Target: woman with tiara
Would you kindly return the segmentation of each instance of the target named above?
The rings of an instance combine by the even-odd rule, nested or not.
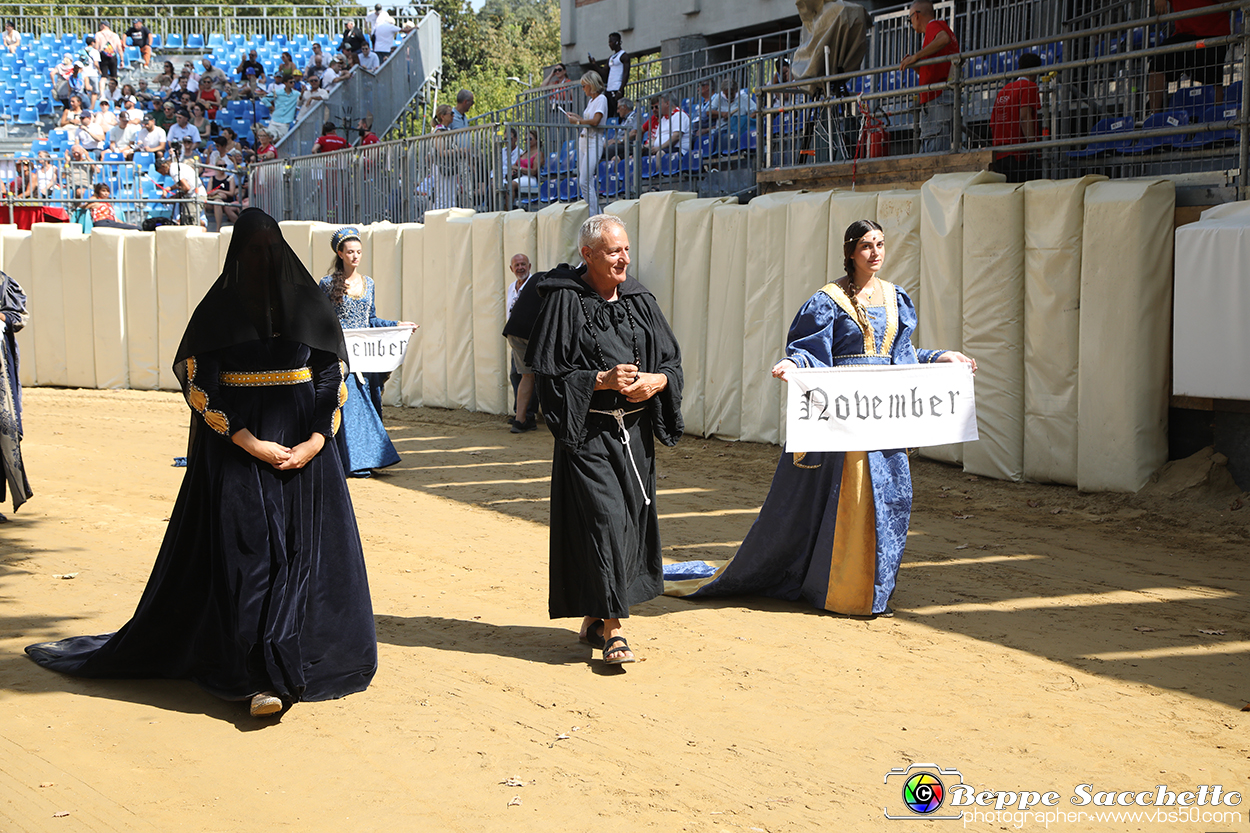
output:
[[[351,477],[369,477],[372,471],[399,463],[400,458],[388,436],[382,420],[382,390],[391,373],[357,373],[348,375],[349,398],[343,409],[343,427],[336,440],[345,470]],[[359,229],[352,227],[342,227],[330,238],[334,256],[327,276],[321,279],[320,286],[331,302],[343,329],[405,326],[415,328],[415,324],[376,318],[374,280],[359,271],[363,250]]]
[[[332,307],[285,241],[275,220],[254,207],[239,214],[222,273],[192,314],[176,354],[174,369],[192,411],[187,468],[154,568],[132,619],[117,632],[28,646],[27,654],[47,668],[82,677],[191,679],[223,699],[249,701],[252,716],[271,715],[296,702],[338,698],[367,688],[377,668],[376,638],[361,542],[334,440],[343,401],[346,347]]]
[[[735,556],[717,571],[704,564],[670,565],[666,570],[666,594],[694,598],[734,595],[758,595],[794,601],[801,598],[831,612],[856,616],[893,615],[889,606],[907,536],[912,498],[909,464],[905,448],[863,452],[783,453],[762,510]],[[844,277],[821,288],[801,307],[789,330],[785,357],[772,368],[773,377],[785,380],[789,371],[800,368],[891,365],[942,362],[976,362],[959,352],[915,349],[910,340],[918,322],[915,307],[903,289],[876,276],[885,260],[885,241],[880,224],[861,219],[849,226],[844,235]]]

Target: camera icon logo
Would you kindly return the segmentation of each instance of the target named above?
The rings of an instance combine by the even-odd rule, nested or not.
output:
[[[963,784],[961,772],[952,768],[942,768],[932,763],[914,763],[905,768],[892,768],[884,777],[884,784],[892,784],[898,789],[903,803],[898,812],[892,812],[890,807],[884,807],[885,818],[896,820],[914,820],[921,817],[927,820],[960,820],[964,812],[942,815],[940,811],[946,799],[949,786]]]

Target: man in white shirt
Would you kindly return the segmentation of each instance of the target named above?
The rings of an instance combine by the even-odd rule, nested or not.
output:
[[[362,47],[361,51],[358,56],[359,65],[365,70],[371,73],[376,73],[380,67],[380,59],[367,42]]]
[[[118,124],[108,132],[110,151],[123,154],[127,160],[131,159],[134,153],[136,138],[140,130],[139,125],[130,121],[128,110],[122,109],[117,112]]]
[[[690,121],[688,116],[674,105],[670,95],[661,96],[660,107],[660,121],[657,141],[651,144],[649,151],[653,154],[678,151],[688,153],[691,145],[690,136]]]
[[[106,136],[111,129],[117,125],[118,121],[112,106],[107,99],[102,99],[98,105],[98,111],[94,118],[95,123]]]
[[[299,108],[301,113],[305,112],[305,109],[316,102],[328,100],[328,94],[321,86],[321,80],[318,76],[314,75],[308,79],[303,91],[300,96]]]
[[[209,78],[217,83],[222,83],[226,81],[227,77],[225,73],[221,68],[216,66],[212,57],[206,55],[201,59],[203,70],[200,74],[197,80],[197,85],[199,79]]]
[[[378,25],[386,23],[394,24],[394,20],[381,3],[375,5],[374,11],[366,16],[366,27],[369,33],[375,33]]]
[[[151,112],[144,115],[143,128],[136,136],[136,146],[141,147],[143,151],[159,155],[163,154],[167,146],[167,135],[165,130],[156,124],[155,117]]]
[[[201,138],[197,128],[189,123],[189,113],[184,109],[179,109],[176,114],[176,123],[167,130],[167,137],[169,142],[179,145],[184,138],[191,138],[196,145],[200,144]]]
[[[341,56],[336,55],[331,61],[329,68],[321,75],[321,87],[326,90],[327,94],[332,93],[339,83],[346,79],[351,72],[345,68],[345,62]]]
[[[373,32],[373,50],[378,55],[380,60],[384,60],[389,53],[394,50],[397,41],[402,35],[403,30],[396,26],[392,20],[385,22],[378,22],[375,26]]]
[[[83,111],[80,117],[80,123],[74,139],[75,143],[89,153],[97,151],[106,140],[105,130],[94,122],[92,111]]]

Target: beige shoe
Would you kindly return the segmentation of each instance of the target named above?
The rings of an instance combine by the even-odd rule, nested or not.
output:
[[[283,706],[282,700],[275,694],[271,692],[261,692],[252,697],[250,707],[250,714],[254,717],[261,717],[274,714],[282,710]]]

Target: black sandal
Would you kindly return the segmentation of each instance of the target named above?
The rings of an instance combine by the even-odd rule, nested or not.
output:
[[[579,642],[597,649],[605,648],[603,636],[603,632],[604,620],[598,619],[590,623],[585,634],[579,634]]]
[[[609,654],[618,654],[627,651],[632,652],[625,638],[621,636],[616,636],[607,640],[603,649],[603,657],[605,664],[609,665],[631,663],[637,660],[634,656],[620,656],[616,658],[609,658]],[[617,647],[613,647],[617,642],[621,644]]]

